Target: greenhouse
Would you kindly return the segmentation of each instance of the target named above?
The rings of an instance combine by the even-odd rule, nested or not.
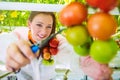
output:
[[[0,80],[120,80],[120,22],[120,0],[106,0],[106,2],[103,0],[46,0],[0,0]]]

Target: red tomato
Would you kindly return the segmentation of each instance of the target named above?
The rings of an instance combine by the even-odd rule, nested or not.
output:
[[[107,1],[102,0],[102,2],[99,2],[102,4],[99,4],[99,8],[104,11],[107,12],[111,10],[117,6],[117,1],[119,0],[105,0]]]
[[[86,0],[86,1],[89,5],[93,7],[97,7],[99,5],[99,1],[101,0]]]
[[[93,7],[99,8],[105,12],[108,12],[117,6],[118,2],[118,0],[86,0],[89,5]]]
[[[50,52],[52,55],[56,55],[58,51],[58,49],[56,48],[50,47],[49,50],[50,48]]]
[[[54,48],[58,47],[59,42],[56,38],[52,38],[49,43],[50,47],[54,47]]]
[[[87,27],[89,32],[92,37],[97,38],[101,40],[106,40],[110,38],[111,36],[112,35],[116,32],[117,24],[116,20],[113,18],[113,16],[107,13],[99,12],[100,13],[96,13],[91,16],[88,20],[88,22]]]
[[[71,3],[64,7],[61,11],[59,15],[59,19],[62,24],[66,26],[71,26],[81,24],[85,19],[86,21],[87,14],[87,10],[86,6],[79,2],[71,2]]]

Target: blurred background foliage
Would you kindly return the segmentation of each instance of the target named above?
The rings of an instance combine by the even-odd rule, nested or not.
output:
[[[21,11],[7,10],[0,10],[0,32],[7,32],[12,30],[16,27],[27,26],[26,24],[30,11]],[[0,0],[0,2],[20,2],[35,3],[50,4],[67,4],[73,1],[79,1],[85,4],[85,0]],[[57,27],[58,29],[61,25],[59,21],[58,20],[58,13],[55,13],[57,18]],[[120,15],[115,15],[115,16],[118,21],[119,26],[120,24]]]

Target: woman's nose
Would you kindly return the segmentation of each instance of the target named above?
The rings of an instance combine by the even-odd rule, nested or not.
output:
[[[41,31],[42,36],[43,35],[47,34],[46,28],[43,28]]]

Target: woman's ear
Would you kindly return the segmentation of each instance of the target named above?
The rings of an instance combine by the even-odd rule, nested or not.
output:
[[[28,19],[27,24],[27,25],[30,30],[31,26],[30,28],[31,23]]]

